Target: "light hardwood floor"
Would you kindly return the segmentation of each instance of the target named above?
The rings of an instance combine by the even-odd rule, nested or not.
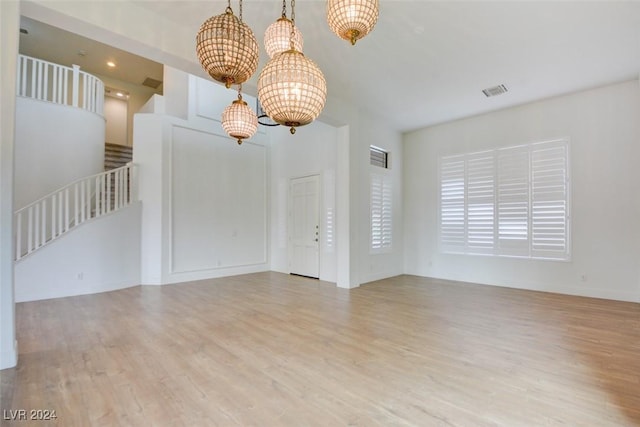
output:
[[[318,281],[275,273],[257,274],[160,287],[139,287],[96,295],[17,304],[17,317],[20,358],[18,368],[2,371],[2,408],[6,419],[7,410],[55,409],[57,422],[2,421],[3,425],[116,426],[539,426],[640,426],[640,304],[625,303],[402,276],[373,283],[349,291]]]

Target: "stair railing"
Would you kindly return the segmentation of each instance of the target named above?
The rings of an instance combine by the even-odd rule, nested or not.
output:
[[[130,163],[125,166],[77,180],[16,211],[14,215],[16,261],[33,252],[39,248],[58,238],[73,228],[89,220],[111,213],[128,205],[137,200],[136,187],[135,165]]]
[[[68,67],[42,60],[19,54],[18,58],[17,83],[17,95],[30,98],[84,109],[88,111],[103,115],[104,101],[104,83],[96,77],[80,70],[79,66]]]

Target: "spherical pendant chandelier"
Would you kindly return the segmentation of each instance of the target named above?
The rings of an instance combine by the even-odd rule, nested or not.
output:
[[[289,49],[270,60],[260,74],[258,82],[258,97],[267,115],[276,122],[282,125],[290,127],[290,132],[294,135],[296,127],[305,125],[310,123],[318,117],[324,107],[326,99],[326,81],[321,71],[313,61],[305,57],[303,53],[293,49]]]
[[[225,132],[231,137],[237,140],[238,145],[242,144],[243,140],[250,138],[257,132],[258,120],[256,114],[247,104],[242,98],[241,91],[241,86],[238,89],[238,99],[233,101],[231,105],[227,106],[223,112],[222,117],[222,126]]]
[[[291,22],[286,15],[286,0],[283,0],[282,9],[282,14],[280,18],[269,26],[265,32],[264,41],[265,49],[270,58],[289,49],[292,41],[295,49],[301,52],[303,48],[303,38],[301,33]],[[291,33],[293,27],[293,35]]]
[[[265,49],[270,58],[289,49],[291,42],[291,21],[285,16],[283,16],[269,26],[265,32],[264,41]],[[301,32],[294,26],[293,44],[295,49],[302,52],[303,44],[303,38]]]
[[[292,17],[290,23],[290,48],[274,57],[269,61],[260,74],[258,81],[258,98],[267,115],[274,121],[282,125],[290,127],[291,134],[295,134],[296,128],[310,123],[318,117],[325,105],[327,88],[325,78],[317,65],[300,51],[296,49],[293,42],[295,25],[295,0],[292,0]]]
[[[350,41],[353,46],[357,41],[367,35],[373,28],[377,21],[379,13],[379,0],[327,0],[327,20],[329,25],[333,32],[343,39]]]
[[[228,5],[224,14],[218,15],[210,18],[203,23],[198,32],[196,39],[196,50],[198,58],[202,66],[214,80],[224,83],[228,89],[232,84],[240,84],[246,81],[255,73],[258,64],[259,50],[257,41],[251,29],[242,22],[242,0],[240,0],[240,14],[239,18],[234,15],[228,0]]]

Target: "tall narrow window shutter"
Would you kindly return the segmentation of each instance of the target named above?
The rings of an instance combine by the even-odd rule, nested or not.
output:
[[[529,256],[530,239],[529,218],[529,148],[525,146],[516,146],[498,150],[498,195],[497,199],[498,219],[498,245],[500,254],[510,256]]]
[[[495,171],[495,160],[494,151],[490,151],[471,154],[467,156],[467,253],[486,254],[492,254],[494,249],[494,237],[495,185],[494,179]]]
[[[377,249],[390,248],[392,245],[392,191],[391,176],[373,173],[371,176],[370,199],[371,207],[371,249]]]
[[[440,238],[441,251],[455,253],[464,253],[466,250],[466,223],[465,182],[465,155],[442,158],[440,166]]]
[[[568,219],[568,144],[563,140],[532,144],[531,157],[532,212],[531,220],[532,234],[532,256],[543,258],[553,258],[564,259],[568,257],[569,250],[568,243],[569,228]]]

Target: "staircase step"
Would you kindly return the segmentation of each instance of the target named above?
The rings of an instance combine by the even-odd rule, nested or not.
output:
[[[128,163],[132,161],[133,157],[132,151],[133,147],[110,143],[105,143],[104,168],[105,170],[109,170],[118,168],[124,166]]]

